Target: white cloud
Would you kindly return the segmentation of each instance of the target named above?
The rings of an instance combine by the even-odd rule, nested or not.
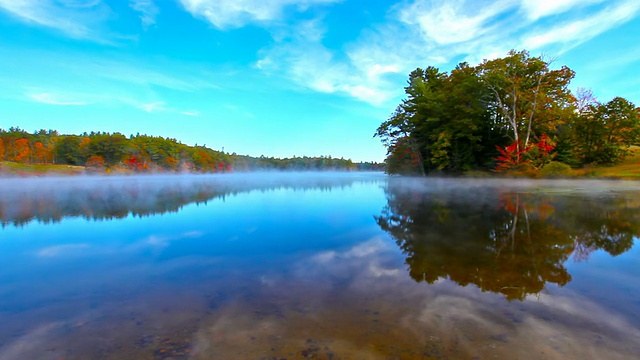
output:
[[[256,117],[255,114],[254,114],[249,111],[245,110],[245,109],[232,104],[224,104],[223,107],[235,113],[236,115],[241,116],[252,119]],[[255,230],[256,229],[252,230],[255,231]]]
[[[318,92],[343,94],[374,105],[386,105],[391,100],[396,101],[402,93],[402,88],[398,86],[410,71],[419,66],[436,65],[446,62],[453,57],[477,49],[473,43],[482,38],[486,50],[490,48],[486,43],[502,43],[492,35],[496,26],[490,22],[508,9],[517,5],[513,0],[504,0],[492,3],[484,8],[478,8],[477,3],[460,1],[452,2],[428,2],[421,0],[415,2],[398,4],[389,15],[390,22],[362,31],[358,39],[336,50],[330,50],[322,43],[325,30],[319,20],[306,21],[286,29],[288,33],[283,35],[283,29],[277,29],[274,46],[262,51],[262,57],[256,64],[257,68],[273,74],[284,75],[299,85]],[[501,55],[511,48],[502,48],[494,50]]]
[[[342,0],[180,0],[185,9],[194,16],[204,18],[219,29],[240,27],[252,22],[267,23],[281,18],[286,8],[294,7],[299,11],[304,11],[309,7],[314,5],[334,3]]]
[[[159,100],[148,102],[143,102],[135,98],[119,97],[114,97],[110,98],[105,98],[103,102],[111,101],[128,105],[146,112],[149,113],[165,113],[180,114],[186,116],[195,117],[200,116],[200,112],[195,110],[184,110],[169,106],[166,102]],[[183,236],[188,237],[194,234],[186,234]]]
[[[560,14],[576,8],[604,2],[604,0],[521,0],[522,2],[521,6],[529,19],[536,20],[543,17]]]
[[[11,14],[24,22],[36,24],[40,26],[51,28],[58,30],[73,38],[85,39],[89,39],[105,42],[95,30],[98,24],[107,18],[110,13],[110,9],[99,0],[90,1],[70,0],[0,0],[0,8]]]
[[[468,0],[417,0],[410,2],[402,2],[391,8],[387,16],[387,22],[363,30],[357,39],[337,49],[330,49],[323,44],[326,30],[319,20],[306,21],[290,27],[271,29],[275,43],[261,52],[261,58],[256,64],[257,68],[277,76],[284,76],[298,85],[317,92],[343,94],[371,104],[388,106],[390,101],[396,101],[403,94],[400,84],[415,67],[437,66],[459,59],[475,65],[483,60],[503,56],[511,49],[526,49],[558,55],[637,16],[640,11],[640,2],[633,0],[587,0],[583,1],[571,0],[542,1],[524,0],[474,1]]]
[[[154,93],[159,88],[188,92],[220,88],[216,81],[227,77],[224,73],[209,71],[199,64],[170,61],[153,57],[142,60],[127,56],[95,56],[77,52],[60,53],[55,51],[41,50],[8,49],[0,48],[0,68],[4,70],[3,76],[0,81],[7,81],[7,84],[16,83],[29,84],[29,93],[52,92],[39,90],[46,87],[58,89],[64,86],[83,99],[91,97],[86,95],[99,92],[116,96],[120,94],[136,94],[138,98],[143,94],[150,94],[148,102],[152,102]],[[19,71],[23,68],[29,68],[29,72]]]
[[[291,12],[305,12],[308,8],[336,3],[342,0],[179,0],[184,9],[195,17],[204,19],[220,30],[254,24],[266,27],[273,39],[272,44],[260,51],[256,68],[274,77],[283,78],[302,88],[321,93],[339,94],[375,105],[387,106],[400,98],[406,74],[417,67],[436,66],[455,60],[464,60],[474,64],[488,58],[504,56],[508,50],[525,48],[557,55],[630,20],[640,12],[640,2],[636,0],[495,0],[428,0],[402,1],[390,8],[384,21],[362,30],[356,38],[333,49],[325,45],[326,28],[320,17],[291,24]],[[97,58],[69,59],[54,58],[56,66],[45,65],[49,68],[61,67],[75,74],[84,74],[91,84],[110,82],[137,86],[135,97],[141,100],[132,105],[149,112],[169,110],[155,94],[156,87],[192,92],[219,87],[210,81],[220,74],[211,76],[187,66],[170,66],[175,64],[146,64],[128,59],[113,61]],[[75,38],[94,38],[98,36],[94,30],[112,11],[102,1],[60,0],[0,0],[0,8],[25,21],[57,29]],[[128,0],[129,7],[139,12],[144,28],[154,24],[159,11],[156,0]],[[72,101],[44,97],[39,100],[57,102],[61,105],[74,105]],[[185,116],[197,116],[197,111],[170,109]],[[132,92],[123,90],[123,97],[134,97]],[[146,91],[147,97],[140,96],[139,91]],[[168,66],[174,69],[172,73],[165,72]]]
[[[393,55],[385,52],[387,56],[376,59],[367,54],[357,52],[347,53],[346,59],[340,60],[335,59],[336,54],[325,47],[321,42],[324,34],[318,21],[313,20],[298,24],[295,28],[291,29],[288,37],[284,37],[271,48],[263,50],[263,56],[256,64],[257,68],[273,74],[283,74],[302,86],[315,91],[326,93],[338,93],[347,94],[357,99],[373,104],[380,104],[389,98],[394,93],[387,90],[391,87],[384,77],[387,74],[394,74],[398,72],[397,58]]]
[[[44,104],[59,106],[73,106],[96,105],[125,105],[150,113],[159,113],[164,112],[180,114],[193,117],[199,116],[200,112],[193,110],[181,110],[167,105],[165,101],[158,100],[144,101],[137,98],[121,94],[91,93],[85,93],[81,95],[72,95],[62,92],[53,92],[49,91],[45,92],[35,92],[31,91],[26,93],[27,98],[33,101]]]
[[[129,4],[131,8],[140,13],[140,18],[144,29],[146,30],[150,26],[156,24],[156,18],[159,13],[159,9],[154,2],[154,0],[130,0]]]
[[[166,109],[165,104],[164,102],[160,101],[157,102],[141,104],[139,106],[141,109],[147,112],[152,112],[163,111]]]
[[[528,35],[524,40],[524,47],[530,49],[537,49],[549,44],[558,43],[570,44],[576,46],[616,26],[618,26],[630,20],[640,12],[640,2],[633,0],[631,1],[624,1],[608,7],[586,18],[580,19],[573,19],[540,33]]]
[[[435,1],[419,0],[400,10],[400,20],[405,23],[419,27],[427,41],[433,41],[438,44],[452,44],[467,41],[479,37],[492,29],[491,20],[495,21],[496,17],[514,6],[514,0],[503,0],[492,2],[487,6],[482,6],[485,2],[474,2],[461,0],[449,1]]]
[[[59,95],[55,95],[50,93],[42,92],[44,93],[35,93],[27,94],[28,97],[37,102],[51,105],[66,106],[78,106],[87,105],[87,102],[74,100],[62,99]]]
[[[95,77],[100,77],[126,83],[147,86],[158,86],[170,89],[184,91],[193,91],[205,88],[214,88],[217,87],[205,79],[197,77],[193,74],[169,74],[161,69],[154,69],[154,65],[123,61],[114,61],[85,58],[81,71]]]

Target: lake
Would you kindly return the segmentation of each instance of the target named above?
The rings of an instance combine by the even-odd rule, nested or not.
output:
[[[404,179],[372,173],[253,174],[0,179],[0,359],[567,359],[640,359],[640,232],[640,183],[619,181],[551,180]]]

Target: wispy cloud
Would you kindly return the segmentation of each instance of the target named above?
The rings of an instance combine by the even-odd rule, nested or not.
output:
[[[66,106],[78,106],[87,105],[87,102],[74,100],[65,99],[59,95],[57,95],[45,92],[40,93],[35,93],[27,94],[28,98],[32,99],[32,100],[37,102],[51,105]]]
[[[225,104],[224,107],[225,108],[237,114],[247,118],[255,118],[255,114],[251,113],[251,112],[232,104]]]
[[[337,29],[325,27],[323,18],[307,9],[326,8],[343,0],[178,0],[183,8],[194,17],[208,22],[218,29],[229,29],[250,25],[262,26],[271,34],[273,41],[258,52],[257,72],[284,80],[305,91],[342,95],[375,105],[387,106],[402,95],[401,85],[411,70],[430,65],[438,66],[461,60],[473,63],[503,55],[510,49],[522,49],[559,55],[638,16],[640,9],[639,0],[500,0],[490,1],[462,0],[403,0],[390,7],[383,20],[363,29],[351,41],[336,45]],[[146,112],[172,111],[187,116],[198,116],[197,110],[173,109],[154,93],[165,89],[189,92],[219,89],[220,73],[212,75],[206,73],[206,66],[148,61],[122,57],[58,56],[41,52],[35,56],[29,56],[33,69],[42,68],[59,84],[65,82],[55,75],[58,71],[84,78],[95,89],[107,84],[123,93],[118,97],[139,99],[128,103]],[[73,38],[104,41],[108,32],[100,30],[114,12],[103,0],[0,0],[0,9],[25,22],[57,30]],[[129,7],[138,12],[144,29],[154,25],[160,10],[156,0],[127,0]],[[31,100],[58,105],[83,105],[86,101],[55,96],[50,92],[32,93]],[[14,66],[7,60],[2,61],[0,49],[0,65]],[[334,41],[329,47],[325,37]],[[227,86],[234,86],[232,81],[227,81]]]
[[[363,101],[375,104],[380,103],[390,96],[381,84],[385,82],[384,75],[390,73],[395,73],[399,70],[395,64],[387,58],[374,59],[369,56],[356,51],[347,55],[346,59],[341,61],[336,59],[337,54],[324,46],[322,40],[324,32],[320,23],[316,20],[299,23],[288,36],[284,37],[272,47],[263,50],[261,59],[256,63],[256,67],[270,73],[283,73],[300,85],[312,90],[327,93],[344,93]]]
[[[124,104],[135,108],[151,114],[154,113],[167,113],[180,114],[186,116],[195,117],[200,115],[200,112],[193,110],[185,110],[176,108],[171,106],[164,101],[160,100],[150,101],[140,101],[139,99],[132,97],[126,97],[120,96],[112,97],[103,97],[103,103],[114,102]]]
[[[321,20],[315,19],[282,29],[272,30],[275,44],[261,51],[261,58],[256,64],[257,68],[274,75],[283,75],[303,87],[319,92],[343,94],[376,105],[385,105],[402,95],[397,83],[416,67],[436,66],[460,59],[474,64],[483,60],[505,55],[509,49],[525,49],[558,55],[632,19],[640,13],[640,2],[633,0],[567,0],[545,1],[521,0],[476,1],[466,0],[416,0],[399,3],[389,11],[386,22],[363,30],[357,39],[337,49],[327,47],[322,43],[325,32]]]
[[[131,8],[140,13],[140,18],[144,29],[146,30],[150,26],[156,24],[156,18],[159,13],[159,9],[153,0],[130,0],[129,4]]]
[[[102,42],[107,42],[96,30],[101,22],[107,19],[111,12],[110,8],[99,0],[86,1],[76,0],[0,0],[0,9],[4,10],[22,21],[57,30],[71,37],[81,39],[89,39]]]
[[[143,110],[147,112],[153,112],[162,111],[166,110],[165,103],[161,101],[156,102],[140,104],[139,107]]]
[[[126,83],[145,86],[157,86],[170,89],[182,91],[191,91],[200,90],[206,88],[218,88],[213,82],[197,73],[197,70],[192,69],[186,73],[175,71],[179,66],[166,66],[175,70],[171,73],[147,63],[141,63],[140,61],[108,60],[88,58],[89,59],[79,59],[84,63],[80,71],[90,74],[94,77],[100,77]],[[60,64],[67,67],[70,65]]]
[[[471,2],[459,0],[443,1],[434,1],[418,0],[408,6],[401,8],[399,15],[400,20],[408,25],[418,27],[425,41],[443,45],[464,42],[480,37],[494,29],[499,16],[514,6],[514,0],[502,0],[491,2],[487,5],[483,2]]]
[[[171,113],[194,117],[199,116],[201,113],[193,109],[185,110],[170,106],[164,100],[150,99],[143,100],[133,95],[109,93],[110,92],[98,93],[93,93],[87,92],[79,94],[68,93],[62,90],[34,91],[34,89],[26,89],[26,99],[44,104],[58,106],[81,106],[88,105],[105,106],[124,105],[149,113]]]
[[[154,58],[138,59],[129,56],[111,55],[94,56],[78,52],[59,53],[54,51],[14,49],[0,49],[0,69],[3,69],[0,84],[6,87],[12,84],[23,84],[26,93],[36,95],[35,99],[53,100],[59,102],[80,102],[91,103],[100,101],[94,95],[102,94],[111,98],[118,97],[135,97],[146,103],[161,101],[155,94],[168,90],[190,93],[205,90],[220,90],[219,81],[228,81],[229,77],[220,71],[214,72],[200,65]],[[30,71],[19,71],[27,67]],[[42,93],[49,94],[37,96]]]
[[[342,0],[180,0],[186,11],[197,17],[204,18],[216,27],[220,29],[239,27],[253,22],[262,23],[267,23],[281,19],[286,8],[293,8],[298,11],[304,11],[308,8],[315,5],[326,4],[338,2]]]
[[[604,2],[606,0],[521,0],[521,6],[527,17],[532,20],[536,20],[548,16],[560,14],[576,8],[578,8]]]
[[[614,27],[624,23],[635,17],[640,11],[640,2],[634,0],[619,2],[607,7],[583,19],[572,19],[539,33],[528,34],[524,39],[523,43],[525,48],[533,49],[537,49],[547,45],[557,43],[568,44],[572,46],[576,46]]]

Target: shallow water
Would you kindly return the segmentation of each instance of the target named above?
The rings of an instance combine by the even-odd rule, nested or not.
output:
[[[635,244],[640,233],[640,183],[614,181],[560,181],[417,179],[388,178],[380,174],[236,174],[217,176],[179,176],[37,179],[0,179],[0,359],[489,359],[627,359],[640,357],[640,251]]]

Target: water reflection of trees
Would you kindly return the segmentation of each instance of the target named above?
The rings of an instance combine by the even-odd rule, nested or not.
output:
[[[391,235],[405,254],[410,275],[415,281],[432,283],[441,278],[447,278],[461,285],[473,284],[484,290],[503,294],[509,299],[523,299],[526,295],[539,293],[548,281],[561,286],[570,282],[571,276],[563,264],[571,258],[576,261],[586,260],[592,252],[601,249],[615,256],[632,248],[634,238],[640,234],[640,195],[633,192],[621,194],[599,192],[595,194],[568,192],[529,191],[525,190],[510,191],[493,187],[426,190],[391,181],[386,190],[388,203],[376,220],[381,228]]]
[[[206,176],[164,176],[112,177],[3,179],[0,185],[0,223],[4,226],[8,225],[21,226],[37,220],[45,223],[58,222],[66,217],[80,217],[91,220],[102,220],[117,219],[133,216],[139,217],[178,211],[185,205],[205,203],[211,200],[254,191],[274,191],[280,189],[289,189],[295,191],[317,190],[324,191],[351,186],[357,182],[381,180],[379,176],[339,174],[330,175],[308,174],[253,174]]]

